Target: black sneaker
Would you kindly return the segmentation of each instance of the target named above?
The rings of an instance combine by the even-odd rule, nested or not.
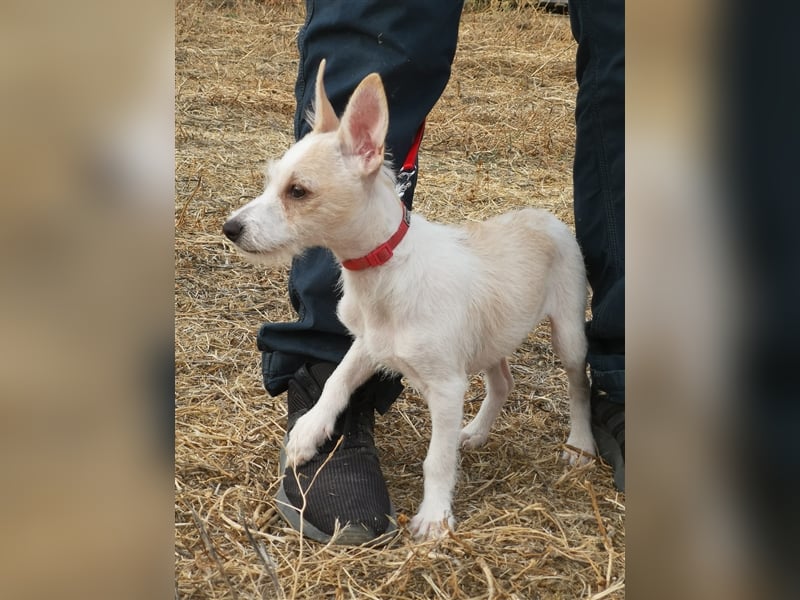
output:
[[[396,518],[380,467],[373,437],[374,421],[374,409],[368,401],[368,393],[363,385],[351,397],[349,406],[337,420],[332,439],[325,443],[311,460],[296,469],[286,468],[285,451],[281,450],[280,458],[281,484],[276,496],[278,513],[294,528],[310,539],[328,544],[337,532],[334,543],[348,545],[379,545],[387,542],[397,534]],[[318,400],[325,382],[337,366],[331,363],[318,363],[301,367],[290,381],[288,389],[288,421],[287,432],[291,430],[298,418],[307,412]],[[284,442],[284,449],[288,438],[288,432]]]
[[[592,419],[592,429],[601,459],[602,458],[613,467],[615,488],[622,492],[625,492],[625,407],[624,403],[611,400],[604,392],[593,390],[591,399]]]
[[[568,14],[568,0],[541,0],[537,3],[537,7],[549,12],[557,14]]]

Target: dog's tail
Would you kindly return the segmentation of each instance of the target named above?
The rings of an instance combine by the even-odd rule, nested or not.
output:
[[[550,233],[556,240],[555,246],[557,253],[551,274],[551,296],[547,304],[547,312],[553,328],[553,345],[563,362],[568,362],[577,366],[585,364],[586,346],[585,326],[587,294],[587,282],[583,258],[580,248],[571,230],[563,223],[554,218]]]

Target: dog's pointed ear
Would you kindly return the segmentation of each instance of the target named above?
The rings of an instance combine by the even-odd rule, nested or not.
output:
[[[343,114],[339,135],[344,154],[356,158],[364,175],[374,174],[382,165],[384,158],[384,147],[389,121],[387,100],[381,79],[377,72],[367,76],[358,86],[351,97]]]
[[[313,131],[319,133],[324,133],[336,130],[339,124],[339,121],[329,100],[325,91],[323,82],[326,60],[322,59],[318,69],[316,81],[314,109]]]

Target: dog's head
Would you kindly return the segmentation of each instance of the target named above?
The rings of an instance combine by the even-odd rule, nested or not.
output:
[[[346,234],[347,228],[358,225],[355,217],[368,199],[376,178],[383,168],[385,139],[388,127],[388,112],[387,101],[380,76],[374,73],[367,76],[359,85],[350,98],[340,122],[324,90],[323,81],[325,63],[324,59],[318,69],[312,131],[289,149],[283,157],[268,167],[266,188],[262,194],[232,214],[223,226],[223,232],[247,258],[258,262],[283,263],[312,245],[331,247]]]

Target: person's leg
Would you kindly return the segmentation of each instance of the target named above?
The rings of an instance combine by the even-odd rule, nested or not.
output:
[[[421,0],[392,4],[378,0],[354,0],[318,3],[307,0],[307,19],[298,39],[300,58],[296,88],[295,136],[299,139],[311,130],[305,118],[312,105],[316,75],[320,61],[326,58],[325,87],[335,111],[340,115],[354,87],[369,73],[378,72],[383,79],[389,105],[390,118],[387,148],[403,183],[402,199],[410,209],[416,180],[416,157],[403,167],[427,115],[446,87],[455,50],[463,0],[436,2]],[[331,535],[336,521],[354,525],[341,541],[360,544],[380,535],[388,528],[389,501],[372,441],[373,409],[385,412],[402,390],[398,379],[387,380],[374,377],[353,396],[350,406],[337,422],[337,432],[344,434],[344,441],[309,491],[306,484],[326,459],[328,447],[299,470],[299,479],[287,471],[279,495],[279,505],[290,524],[323,541]],[[351,337],[337,318],[339,268],[329,251],[316,247],[293,262],[289,284],[290,299],[299,319],[293,323],[265,323],[258,335],[258,347],[262,351],[264,386],[273,397],[288,389],[289,426],[316,402],[324,382],[350,346]],[[291,507],[302,506],[304,494],[306,509],[302,518]]]
[[[587,325],[589,348],[587,357],[591,372],[593,413],[597,443],[602,456],[615,467],[615,484],[624,490],[624,413],[625,391],[624,340],[625,307],[624,298],[625,278],[624,101],[624,0],[570,0],[569,9],[573,33],[578,45],[576,64],[578,87],[576,107],[576,142],[574,168],[574,206],[577,237],[585,257],[588,278],[592,291],[592,319]]]

